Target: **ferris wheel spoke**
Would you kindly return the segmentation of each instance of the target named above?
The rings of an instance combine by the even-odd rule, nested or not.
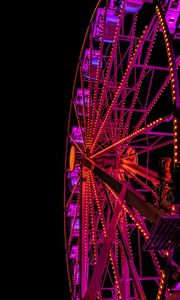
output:
[[[122,58],[121,56],[121,52],[120,43],[119,45],[119,49],[120,63],[118,67],[119,68],[121,69],[121,76],[122,78],[124,73],[123,66],[123,65],[125,58],[129,57],[128,58],[128,63],[130,63],[130,59],[132,54],[132,51],[134,43],[134,39],[132,39],[130,44],[129,45],[129,46],[123,56]]]
[[[96,78],[95,89],[93,99],[92,112],[92,116],[91,133],[94,125],[93,124],[95,120],[95,115],[97,107],[98,109],[97,102],[98,90],[100,78],[101,66],[103,50],[104,41],[105,29],[106,29],[105,24],[107,13],[107,6],[104,11],[103,19],[102,24],[102,38],[100,40],[100,45],[98,67],[96,73]]]
[[[131,208],[127,205],[126,201],[124,201],[122,207],[125,213],[129,213],[128,214],[133,221],[135,225],[139,228],[143,235],[146,240],[149,236],[149,232],[144,221],[144,218],[140,215],[138,211],[135,212],[135,209]],[[106,184],[107,189],[112,193],[116,200],[116,201],[120,201],[120,199],[118,195]]]
[[[133,48],[135,45],[134,46],[135,42],[135,35],[136,25],[137,19],[137,15],[136,12],[133,16],[131,31],[130,30],[129,36],[131,36],[132,37],[130,41],[130,45],[128,57],[128,63],[126,64],[129,64],[132,56],[133,54]]]
[[[111,248],[110,253],[110,254],[109,254],[112,265],[114,272],[115,278],[116,278],[115,282],[117,287],[118,292],[119,290],[119,295],[121,295],[123,288],[121,282],[121,281],[117,267],[117,262],[115,258],[115,254]],[[121,207],[124,196],[124,191],[121,192],[121,195],[122,199],[121,199],[118,197],[116,195],[108,186],[109,185],[104,185],[103,181],[102,184],[105,194],[108,200],[109,206],[110,206],[112,211],[114,211],[112,203],[110,198],[106,190],[106,188],[110,190],[113,195],[114,196],[115,196],[117,202]],[[107,224],[103,227],[105,228],[106,236],[107,236],[108,229],[106,228],[109,228],[109,224],[108,223],[104,221],[104,224]],[[101,213],[102,217],[104,215],[102,211],[102,207],[100,204],[101,209]],[[108,267],[107,270],[108,272]],[[111,277],[110,275],[109,277]]]
[[[152,147],[153,146],[145,147],[143,148],[145,149],[136,152],[137,156],[140,156],[138,155],[146,153],[152,151],[153,151],[160,148],[165,147],[174,143],[174,138],[173,140],[169,140],[156,145]]]
[[[65,206],[66,211],[67,210],[71,202],[77,188],[80,181],[80,174],[79,176],[76,183],[73,188],[70,196]]]
[[[82,71],[82,66],[80,66],[80,77],[82,92],[82,115],[83,121],[84,135],[84,139],[86,142],[87,138],[87,128],[86,115],[85,102],[85,98],[84,85]]]
[[[128,84],[127,82],[123,92],[122,93],[122,102],[121,107],[122,109],[120,114],[119,123],[119,132],[118,130],[119,136],[121,132],[123,127],[124,127],[124,122],[125,112],[124,107],[125,109],[125,102],[128,92]],[[131,59],[133,51],[134,44],[135,42],[135,38],[132,38],[130,43],[130,47],[128,57],[128,66],[131,62]],[[135,37],[135,33],[137,17],[136,13],[133,17],[132,33],[132,37]]]
[[[88,148],[90,146],[90,142],[89,138],[91,133],[91,127],[92,117],[91,113],[92,99],[91,90],[92,92],[92,72],[93,72],[91,67],[92,63],[93,55],[93,42],[92,31],[93,29],[91,25],[91,32],[89,37],[90,39],[90,46],[89,51],[90,49],[89,66],[88,64],[89,68],[88,85],[88,91],[89,91],[88,95],[87,112],[87,144]]]
[[[109,85],[113,84],[116,85],[116,89],[117,87],[117,81],[118,83],[116,76],[117,78],[116,71],[117,73],[121,68],[121,79],[123,76],[123,72],[124,74],[123,67],[123,63],[124,59],[128,56],[128,61],[127,65],[129,64],[131,55],[132,55],[132,51],[134,43],[134,39],[132,37],[132,39],[129,46],[126,51],[123,57],[121,57],[120,43],[118,46],[118,54],[120,58],[120,63],[118,66],[116,61],[114,61],[114,64],[117,65],[114,71],[114,78],[113,78],[109,81]],[[116,134],[118,137],[120,133],[121,132],[118,132],[119,127],[122,127],[122,118],[122,114],[124,117],[124,113],[123,109],[121,109],[121,113],[120,122],[117,118],[116,125],[114,120],[114,122],[112,122],[113,127],[116,128],[117,133]],[[122,93],[122,97],[121,106],[124,107],[125,99],[127,92],[125,87],[124,90]],[[117,109],[115,108],[113,112],[117,117]],[[134,32],[135,28],[135,22],[133,21],[133,25],[134,29],[130,31]],[[110,95],[109,97],[112,101],[112,97]],[[117,126],[119,122],[121,125],[121,126]],[[107,108],[109,104],[107,102]],[[133,20],[135,19],[135,15],[134,18]],[[104,104],[106,103],[104,102],[103,102]],[[117,71],[116,70],[117,68]]]
[[[173,134],[171,133],[162,132],[158,131],[159,132],[151,131],[150,132],[146,132],[145,137],[138,138],[138,137],[131,141],[129,145],[129,147],[131,147],[137,150],[138,149],[145,149],[145,151],[141,153],[143,153],[148,152],[155,149],[163,147],[171,143],[173,136]],[[125,154],[121,156],[124,158],[129,157],[131,156],[125,153]],[[145,144],[141,145],[141,144],[139,145],[142,141]]]
[[[113,239],[114,237],[115,229],[117,225],[120,211],[121,211],[121,205],[117,203],[116,209],[113,214],[112,218],[109,224],[106,236],[103,244],[101,250],[98,260],[91,279],[85,296],[85,300],[93,300],[95,299],[97,288],[98,290],[99,283],[102,277],[107,259],[108,256],[111,248]],[[121,198],[121,194],[124,194],[124,188],[121,192],[120,196]]]
[[[150,133],[153,128],[159,125],[164,122],[166,123],[171,121],[173,119],[173,115],[169,115],[169,116],[159,118],[149,124],[145,127],[144,127],[129,135],[123,138],[118,140],[118,141],[103,149],[98,152],[97,152],[90,156],[91,159],[103,154],[104,153],[112,149],[117,146],[122,144],[123,145],[126,141],[126,143],[130,143],[132,140],[134,138],[140,135],[148,132]],[[163,133],[162,134],[163,136]]]
[[[88,268],[88,241],[88,227],[89,201],[89,187],[87,183],[89,180],[89,172],[84,168],[82,168],[82,178],[83,178],[81,190],[81,222],[84,226],[81,226],[81,244],[80,248],[81,264],[81,278],[82,282],[81,289],[81,298],[83,299],[85,295],[87,289],[88,283],[88,278],[87,276],[88,272],[87,268]]]
[[[117,51],[119,58],[120,62],[117,65],[117,72],[120,72],[121,74],[120,78],[122,78],[124,73],[124,67],[123,62],[127,57],[127,66],[129,65],[131,58],[135,41],[135,32],[136,26],[137,14],[134,14],[132,18],[132,25],[131,29],[129,33],[129,37],[131,37],[130,42],[129,40],[129,45],[127,48],[127,49],[124,54],[122,53],[121,52],[121,46],[120,42],[117,46]],[[119,36],[123,41],[123,37],[125,38],[124,30],[123,25],[124,25],[122,21],[122,27],[121,25],[122,34],[121,31]],[[115,76],[116,75],[117,77],[117,74],[113,75]],[[117,80],[114,81],[117,82]],[[127,39],[127,36],[126,37]]]
[[[153,27],[154,30],[153,35],[149,44],[148,50],[145,57],[143,66],[141,67],[141,71],[140,75],[138,79],[138,84],[136,84],[136,86],[134,94],[130,108],[129,115],[128,113],[127,119],[125,123],[124,129],[122,134],[122,138],[123,137],[127,134],[129,130],[129,126],[131,118],[133,113],[133,109],[137,100],[137,98],[139,94],[139,90],[143,80],[145,78],[146,74],[146,72],[149,73],[149,71],[146,71],[146,67],[151,53],[158,27],[158,22],[157,20],[155,24]],[[141,58],[142,54],[143,53],[141,53],[139,55]],[[141,52],[143,51],[142,47],[141,49]]]
[[[124,251],[124,252],[126,256],[129,267],[130,270],[135,284],[136,290],[140,299],[142,299],[146,300],[146,296],[145,296],[143,288],[137,272],[134,262],[130,254],[131,253],[128,240],[127,239],[127,232],[126,235],[120,226],[118,226],[120,231],[122,244]]]
[[[132,140],[131,141],[129,145],[130,146],[133,148],[137,149],[142,148],[149,148],[153,146],[154,146],[155,143],[159,142],[159,140],[161,140],[164,136],[150,135],[149,131],[148,133],[147,131],[146,133],[140,136],[140,137],[138,136],[136,137]],[[126,154],[125,155],[124,153],[123,158],[124,158],[130,155]],[[143,145],[140,143],[143,142]]]
[[[138,130],[143,123],[146,118],[158,100],[162,93],[165,89],[170,81],[170,77],[168,74],[165,79],[163,83],[159,89],[155,96],[152,100],[150,104],[149,104],[147,108],[144,112],[144,113],[136,125],[134,129],[134,131]]]
[[[95,216],[94,204],[92,192],[92,189],[90,189],[91,180],[91,176],[90,175],[89,186],[90,194],[90,198],[88,199],[90,199],[89,203],[90,207],[90,215],[92,230],[92,243],[94,247],[94,258],[93,256],[94,261],[93,264],[96,264],[97,262],[98,253],[97,240],[96,234],[97,226]]]
[[[96,201],[97,205],[99,209],[100,216],[102,220],[104,235],[104,237],[107,237],[108,233],[108,231],[109,225],[105,219],[104,213],[103,212],[103,208],[101,202],[99,201],[98,194],[98,189],[97,184],[94,177],[92,173],[90,173],[91,180],[91,184],[93,187],[94,194]],[[122,293],[120,292],[122,287],[121,285],[121,281],[119,277],[119,275],[115,261],[114,253],[111,249],[109,254],[112,262],[113,270],[114,270],[117,281],[115,281],[117,287],[117,291],[118,289],[120,294]],[[121,201],[119,204],[119,198],[118,200],[119,206],[121,206]],[[123,190],[121,194],[123,197],[123,192],[124,194]],[[111,276],[108,277],[111,279],[112,282]],[[107,195],[106,193],[106,197],[108,197]],[[109,273],[108,269],[107,267],[107,270]],[[112,209],[112,206],[111,207]],[[105,278],[104,279],[105,281]]]
[[[159,197],[156,192],[147,185],[135,175],[134,176],[134,171],[133,173],[131,168],[131,170],[125,167],[121,164],[122,169],[123,168],[127,175],[129,175],[139,184],[147,191],[151,192],[155,199],[158,200],[159,200]],[[148,179],[147,177],[144,178]]]
[[[122,281],[119,275],[119,271],[117,265],[116,259],[114,254],[112,250],[110,250],[110,259],[112,260],[112,264],[114,269],[114,272],[116,280],[117,281],[116,286],[118,286],[117,290],[119,291],[119,294],[122,298],[123,285]]]
[[[153,207],[153,205],[148,202],[145,202],[145,197],[134,189],[131,186],[127,184],[127,191],[125,196],[125,200],[129,203],[135,208],[152,223],[156,222],[158,218],[162,215],[163,215],[163,212],[158,210],[158,209]],[[101,168],[96,165],[91,159],[85,157],[84,161],[84,165],[88,168],[93,171],[94,174],[100,178],[103,182],[108,184],[113,190],[113,191],[119,195],[124,185],[118,180],[107,173]]]
[[[98,188],[95,180],[92,175],[92,173],[90,173],[92,187],[94,194],[95,202],[98,208],[98,212],[100,217],[101,220],[102,218],[102,225],[104,230],[103,231],[105,237],[106,235],[106,224],[107,222],[104,215],[102,205],[98,195]]]
[[[131,208],[125,204],[123,206],[125,210],[136,225],[139,228],[143,235],[145,240],[149,239],[150,235],[150,234],[145,221],[146,219],[141,216],[137,210]],[[158,275],[162,274],[161,273],[160,269],[160,265],[159,264],[156,256],[154,252],[155,251],[150,251],[150,254],[155,268]],[[158,284],[159,283],[159,279],[157,278],[155,278],[155,280]]]
[[[139,229],[143,235],[145,240],[147,240],[150,236],[150,235],[149,231],[145,222],[145,219],[141,216],[137,210],[136,211],[131,208],[126,204],[124,202],[123,207],[124,209],[128,214],[133,221],[134,223]],[[159,265],[155,254],[154,251],[150,251],[150,255],[156,271],[159,276],[161,274],[160,267]],[[154,279],[158,284],[159,282],[159,281],[158,277]]]
[[[125,169],[131,173],[134,174],[136,173],[137,174],[144,178],[148,179],[150,181],[155,185],[159,184],[158,175],[156,172],[139,165],[136,165],[132,163],[127,160],[123,160],[121,164],[121,166],[124,170]]]
[[[149,238],[149,232],[146,226],[144,219],[139,213],[137,210],[135,210],[127,205],[127,203],[124,203],[123,206],[124,211],[127,213],[134,223],[141,231],[145,239]]]
[[[116,103],[126,84],[133,67],[135,62],[137,59],[141,51],[144,44],[144,42],[149,34],[151,27],[154,26],[154,22],[156,21],[157,23],[157,18],[158,17],[154,16],[151,21],[150,25],[146,29],[144,33],[141,38],[139,43],[132,58],[131,57],[131,62],[127,68],[125,73],[119,86],[116,91],[115,95],[105,115],[102,123],[98,132],[97,133],[96,137],[92,146],[91,151],[92,152],[99,138],[102,133],[107,122]]]
[[[98,105],[98,109],[96,113],[96,118],[94,124],[93,132],[92,134],[94,135],[96,131],[97,124],[100,117],[102,107],[104,99],[106,95],[106,87],[108,84],[111,71],[114,59],[114,56],[117,46],[119,32],[122,25],[122,20],[123,20],[122,16],[124,12],[125,6],[125,2],[123,2],[123,6],[120,11],[119,15],[118,20],[116,31],[116,35],[114,39],[114,43],[113,43],[111,52],[108,63],[108,66],[102,89],[102,91]]]

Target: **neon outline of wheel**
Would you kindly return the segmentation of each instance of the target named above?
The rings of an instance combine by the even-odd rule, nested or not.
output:
[[[75,78],[70,108],[66,148],[64,190],[64,221],[67,267],[72,299],[154,299],[161,292],[160,285],[163,281],[164,273],[160,271],[160,266],[155,253],[151,252],[148,259],[154,266],[150,273],[146,275],[143,260],[144,255],[142,249],[144,241],[148,239],[149,233],[146,219],[135,209],[125,201],[124,197],[127,183],[142,199],[148,191],[158,202],[158,196],[152,187],[158,184],[157,173],[148,167],[158,158],[154,153],[156,149],[169,149],[175,167],[178,159],[176,132],[177,132],[177,119],[176,112],[179,105],[179,93],[177,77],[176,63],[172,44],[165,21],[162,7],[155,5],[148,24],[141,33],[137,31],[140,13],[128,13],[124,1],[115,14],[112,5],[114,1],[99,1],[88,27],[80,55]],[[97,166],[108,174],[121,182],[123,187],[119,195],[105,182],[93,174],[93,169]],[[152,63],[153,50],[158,41],[164,41],[162,50],[167,52],[163,67]],[[155,108],[163,103],[165,91],[168,93],[169,101],[164,115],[158,115]],[[76,158],[74,170],[69,171],[69,156],[71,145],[76,147]],[[148,298],[148,290],[151,286],[150,281],[157,286],[153,298]],[[134,149],[133,156],[138,158],[137,163],[130,162],[131,156],[126,155]],[[83,158],[90,162],[89,169],[83,162]],[[162,76],[160,84],[156,86],[158,76]],[[102,269],[98,266],[101,259]],[[126,25],[130,28],[126,32]],[[108,36],[107,29],[111,30]]]

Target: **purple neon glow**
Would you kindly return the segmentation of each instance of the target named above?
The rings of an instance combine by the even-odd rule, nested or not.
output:
[[[116,26],[118,22],[118,17],[113,10],[107,10],[106,15],[106,30],[104,38],[105,43],[106,42],[112,42],[114,37],[115,29],[116,31]],[[96,40],[100,40],[102,36],[103,21],[104,15],[104,9],[99,8],[97,11],[96,22],[94,28],[93,36]]]
[[[82,144],[83,142],[83,141],[80,128],[77,126],[73,126],[72,129],[71,135],[75,141],[75,142],[79,144],[79,143]],[[83,127],[82,130],[83,131],[84,131]]]
[[[177,26],[178,26],[179,29],[180,23],[178,20],[180,13],[180,2],[178,1],[171,0],[165,17],[166,19],[167,25],[169,29],[169,32],[172,34],[174,34],[176,30]]]
[[[69,206],[68,212],[67,215],[69,217],[73,217],[77,214],[78,217],[79,213],[78,215],[77,212],[77,204],[72,204],[72,202]]]
[[[91,66],[92,72],[91,70],[92,74],[92,79],[95,79],[95,76],[99,60],[99,54],[100,54],[99,50],[93,50],[91,54],[90,51],[90,49],[86,49],[85,52],[84,59],[82,67],[82,71],[85,77],[88,78],[89,76],[89,66]],[[91,57],[91,62],[90,60]]]
[[[68,177],[67,175],[68,179],[69,185],[72,191],[73,187],[75,187],[77,185],[80,171],[80,166],[75,166],[74,171],[70,172],[69,170],[68,175]],[[76,187],[79,188],[79,186]]]
[[[77,245],[73,245],[71,251],[70,256],[71,260],[73,257],[73,259],[77,259],[78,257],[78,246]]]
[[[83,104],[87,105],[88,103],[88,96],[89,92],[88,89],[83,89],[85,90],[78,88],[80,89],[77,89],[76,99],[75,102],[77,105],[81,105],[82,106]]]

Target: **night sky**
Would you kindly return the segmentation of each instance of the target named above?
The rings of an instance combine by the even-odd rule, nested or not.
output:
[[[36,59],[38,66],[38,70],[35,77],[39,86],[37,109],[38,127],[35,137],[37,140],[37,146],[35,145],[33,150],[37,161],[40,160],[35,176],[40,193],[35,198],[41,202],[40,207],[39,222],[33,245],[33,274],[31,279],[34,295],[32,299],[36,299],[35,295],[42,299],[56,300],[54,299],[70,300],[70,296],[68,290],[68,283],[66,269],[64,243],[63,212],[63,173],[64,167],[65,145],[68,113],[75,72],[78,59],[84,36],[91,16],[97,2],[97,0],[79,0],[77,1],[63,1],[63,8],[60,7],[61,2],[43,8],[36,36],[40,51],[37,51],[36,46],[33,50],[37,55]]]
[[[65,145],[68,112],[76,66],[86,29],[97,1],[93,0],[80,0],[76,1],[65,1],[62,8],[60,7],[61,3],[55,5],[48,6],[43,10],[39,28],[39,37],[42,42],[40,53],[38,53],[40,62],[40,73],[35,75],[40,78],[39,96],[41,100],[38,100],[38,133],[36,134],[40,151],[39,156],[42,166],[40,166],[40,173],[35,175],[39,181],[40,193],[40,198],[42,205],[39,217],[38,231],[35,235],[37,241],[34,246],[34,258],[35,258],[32,284],[34,293],[42,299],[44,298],[52,300],[59,299],[66,300],[70,299],[66,269],[64,243],[63,212],[63,173],[64,167]]]

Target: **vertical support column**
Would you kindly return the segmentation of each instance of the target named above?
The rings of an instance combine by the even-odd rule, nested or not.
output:
[[[122,260],[121,259],[122,265],[122,273],[124,285],[124,299],[129,299],[130,295],[130,281],[129,270],[129,266],[127,260],[127,258],[123,249],[123,246],[122,248],[122,255],[124,256]],[[121,221],[121,225],[122,231],[125,237],[126,235],[127,237],[127,231],[126,224],[125,213],[123,213],[122,216]]]
[[[85,167],[82,167],[82,171],[81,175],[82,177],[81,196],[81,245],[80,258],[81,270],[80,277],[81,295],[81,299],[83,299],[86,293],[87,288],[88,272],[88,215],[87,190],[87,171]]]
[[[123,250],[122,248],[121,252],[122,250],[123,256],[124,256],[122,262],[121,260],[122,265],[122,269],[123,283],[124,287],[123,292],[124,299],[129,299],[130,293],[130,283],[129,272],[129,268],[128,264],[127,259]]]

